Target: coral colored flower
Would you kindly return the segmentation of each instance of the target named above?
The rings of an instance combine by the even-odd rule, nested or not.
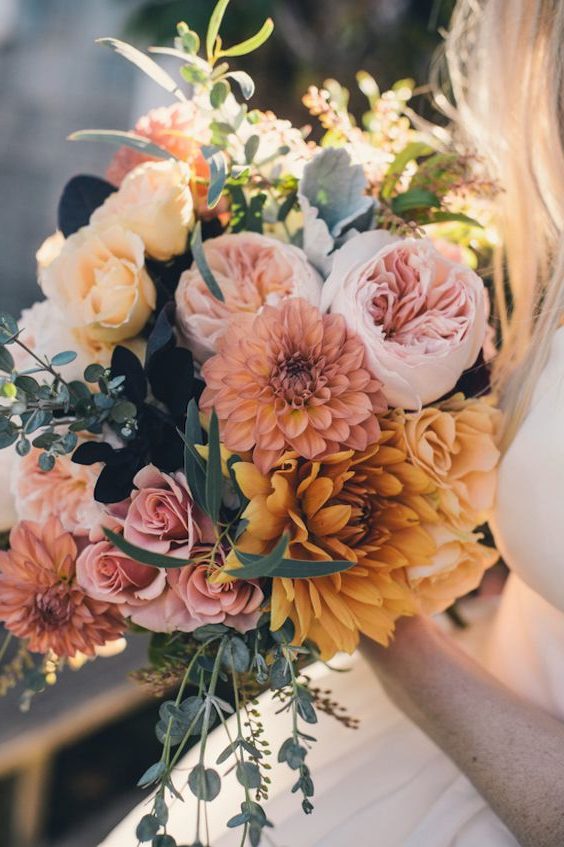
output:
[[[415,409],[437,400],[452,390],[463,372],[475,363],[482,348],[486,332],[485,288],[481,279],[467,267],[452,262],[445,258],[425,239],[397,239],[384,231],[373,231],[354,237],[335,254],[332,271],[323,289],[322,308],[343,315],[350,330],[358,334],[366,345],[368,366],[382,384],[389,405],[409,409]]]
[[[219,341],[232,315],[238,313],[257,314],[266,303],[274,305],[289,295],[302,297],[317,306],[321,296],[321,278],[308,262],[304,253],[300,249],[256,233],[237,233],[206,240],[204,247],[206,258],[224,296],[223,303],[212,295],[195,264],[181,276],[176,293],[176,319],[181,335],[199,363],[203,362],[217,351]]]
[[[194,205],[190,186],[191,170],[185,163],[173,160],[142,164],[129,173],[118,190],[110,195],[101,206],[96,209],[91,218],[91,224],[98,226],[103,225],[117,224],[141,237],[147,253],[157,260],[166,261],[186,250],[188,232],[194,220]]]
[[[72,657],[78,652],[91,656],[95,655],[95,648],[120,637],[124,633],[125,624],[117,608],[88,597],[76,581],[77,545],[72,535],[65,531],[56,517],[52,517],[42,526],[34,522],[22,521],[10,533],[10,551],[0,553],[0,619],[8,630],[26,641],[32,652],[46,653],[52,651],[59,656]]]
[[[497,469],[500,457],[498,445],[501,420],[501,414],[488,399],[466,399],[460,394],[437,406],[425,409],[405,416],[405,435],[412,461],[429,475],[438,486],[441,510],[452,524],[466,530],[470,530],[486,521],[494,505],[497,477]]]
[[[257,580],[246,581],[233,579],[221,583],[210,581],[209,577],[213,570],[208,562],[204,563],[168,572],[168,581],[177,597],[182,601],[189,614],[188,624],[178,628],[189,632],[205,624],[222,623],[241,632],[246,632],[255,627],[260,616],[264,595]],[[201,547],[196,551],[200,556],[205,555],[205,548]]]
[[[303,460],[294,453],[286,453],[270,472],[264,475],[250,462],[235,463],[233,467],[240,488],[250,502],[242,516],[249,522],[238,544],[243,551],[261,554],[271,550],[285,530],[290,536],[289,557],[300,560],[345,560],[355,563],[351,569],[333,576],[308,579],[273,579],[271,628],[278,629],[289,616],[294,623],[297,643],[311,638],[327,658],[339,650],[351,652],[357,647],[360,631],[382,644],[388,644],[397,617],[415,612],[415,601],[407,582],[406,567],[417,564],[430,564],[435,551],[434,541],[421,524],[438,520],[433,503],[434,484],[423,471],[411,465],[399,431],[391,428],[382,433],[379,442],[363,452],[343,451],[319,461]],[[236,576],[236,568],[230,563],[230,573]]]
[[[499,558],[497,551],[480,543],[481,535],[476,533],[463,534],[444,525],[439,524],[425,527],[436,544],[437,550],[430,565],[416,566],[407,569],[409,583],[417,598],[420,611],[425,614],[434,614],[445,610],[457,599],[478,587],[486,570],[497,562]]]
[[[201,145],[209,143],[210,139],[209,121],[200,107],[193,101],[155,109],[139,119],[134,128],[135,134],[145,137],[157,145],[169,151],[173,156],[192,165],[205,165],[201,151]],[[107,171],[107,179],[118,187],[127,174],[140,164],[154,159],[128,147],[123,147],[115,155]]]
[[[194,544],[213,538],[213,529],[210,521],[194,503],[183,473],[166,474],[152,465],[148,465],[137,474],[134,479],[135,486],[124,522],[124,537],[131,543],[157,553],[189,558]]]
[[[289,447],[307,459],[316,459],[331,454],[342,447],[363,450],[377,439],[379,430],[376,414],[385,410],[386,403],[378,382],[371,375],[366,366],[364,346],[358,337],[348,331],[342,317],[337,315],[321,315],[318,309],[301,298],[291,298],[274,307],[267,305],[256,318],[234,317],[220,343],[218,354],[207,361],[202,370],[206,386],[201,399],[201,408],[208,413],[214,407],[220,421],[222,438],[228,449],[236,452],[254,449],[253,459],[262,472],[267,472]]]
[[[64,529],[78,536],[88,536],[92,523],[98,518],[99,506],[94,499],[94,488],[102,466],[98,464],[86,466],[73,463],[70,456],[59,456],[53,470],[48,473],[41,471],[38,464],[39,449],[34,448],[13,467],[12,484],[18,516],[21,520],[32,520],[42,524],[51,516],[58,517]]]
[[[86,226],[67,239],[60,253],[40,274],[40,283],[45,294],[65,316],[68,326],[82,331],[86,337],[99,341],[116,343],[133,338],[141,332],[155,308],[156,294],[154,285],[145,267],[145,254],[143,240],[138,236],[117,224],[106,227]]]
[[[166,586],[166,575],[164,571],[144,565],[133,560],[105,539],[86,546],[79,555],[76,566],[78,583],[89,596],[97,600],[115,604],[125,604],[121,610],[126,616],[131,607],[141,606],[161,595]]]

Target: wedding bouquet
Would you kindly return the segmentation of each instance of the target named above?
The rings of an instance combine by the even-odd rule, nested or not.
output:
[[[288,738],[274,754],[294,770],[305,813],[311,812],[314,787],[307,761],[317,710],[333,708],[303,672],[309,662],[356,650],[361,633],[386,646],[400,616],[443,610],[475,586],[496,557],[477,529],[487,518],[494,494],[499,416],[490,398],[485,354],[489,308],[485,285],[472,268],[489,232],[467,213],[486,210],[489,185],[476,175],[474,160],[446,145],[445,134],[418,119],[409,106],[413,85],[405,80],[383,95],[367,73],[357,75],[369,107],[359,125],[347,111],[347,92],[332,80],[303,100],[324,131],[320,145],[286,121],[240,104],[254,95],[253,79],[227,62],[260,47],[273,30],[270,19],[253,38],[228,48],[218,34],[228,0],[220,0],[211,17],[202,59],[198,35],[181,22],[174,47],[152,49],[179,61],[179,82],[147,55],[115,39],[102,39],[177,99],[141,118],[132,132],[86,130],[71,137],[119,145],[105,179],[83,175],[70,180],[60,200],[57,231],[38,252],[38,276],[44,298],[19,318],[0,314],[0,444],[4,465],[5,522],[14,524],[0,562],[0,619],[8,632],[1,657],[14,637],[19,645],[14,658],[3,663],[0,688],[22,681],[27,700],[65,666],[98,655],[129,633],[152,632],[148,666],[136,675],[158,692],[178,691],[160,707],[157,731],[163,754],[139,780],[154,798],[136,833],[140,843],[174,847],[166,803],[181,790],[172,771],[188,744],[199,742],[199,762],[188,775],[199,845],[201,809],[221,792],[221,769],[235,767],[243,801],[227,824],[256,846],[266,825],[270,751],[255,697],[267,688],[289,714]],[[215,723],[227,727],[227,747],[216,762],[206,761],[207,734]],[[226,717],[235,712],[235,733]]]

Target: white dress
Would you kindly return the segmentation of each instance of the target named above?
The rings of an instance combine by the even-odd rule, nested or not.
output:
[[[265,811],[275,826],[263,843],[280,847],[436,847],[517,847],[515,839],[452,762],[390,703],[372,672],[360,656],[340,660],[340,665],[352,667],[348,673],[332,673],[319,664],[310,672],[315,684],[326,689],[360,721],[360,729],[351,731],[324,714],[311,732],[318,739],[307,759],[315,780],[314,814],[305,817],[297,797],[289,792],[296,775],[284,765],[274,765],[272,777],[273,790]],[[537,388],[532,411],[502,463],[495,522],[497,542],[513,571],[497,610],[480,629],[485,650],[477,650],[490,670],[517,692],[564,720],[564,398],[564,327],[556,333],[549,362]],[[239,810],[241,791],[232,774],[224,779],[222,793],[208,808],[211,847],[239,847],[241,830],[225,830],[225,821]],[[186,803],[173,802],[169,830],[180,844],[193,842],[195,806],[188,795]],[[136,847],[135,826],[148,807],[141,806],[128,816],[103,843],[102,847]],[[288,715],[276,716],[268,695],[262,698],[262,714],[275,750],[288,735]],[[224,729],[218,729],[210,738],[208,762],[212,762],[226,745]],[[195,762],[190,753],[182,762],[175,783],[183,783]]]

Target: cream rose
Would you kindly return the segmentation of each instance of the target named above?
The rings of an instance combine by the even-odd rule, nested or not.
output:
[[[287,297],[294,296],[304,298],[317,307],[321,294],[321,278],[300,249],[263,235],[248,232],[224,235],[205,241],[204,248],[207,261],[223,293],[224,303],[212,295],[195,264],[182,275],[176,293],[177,323],[181,336],[200,365],[217,351],[218,343],[231,316],[236,312],[257,314],[265,304],[275,305]]]
[[[191,172],[186,163],[171,159],[166,161],[145,163],[138,166],[125,177],[118,191],[110,195],[91,217],[91,224],[99,225],[119,224],[137,235],[143,240],[147,254],[164,262],[186,250],[188,233],[194,221],[194,205],[190,186]]]
[[[144,244],[140,237],[117,223],[106,227],[92,226],[85,227],[67,239],[59,255],[40,274],[40,283],[44,292],[65,316],[68,326],[81,330],[91,339],[116,343],[136,336],[142,330],[155,307],[156,301],[155,287],[145,267]]]
[[[390,406],[414,409],[435,401],[453,389],[462,373],[474,364],[483,345],[486,331],[485,289],[481,279],[468,268],[445,259],[427,239],[398,239],[383,231],[373,231],[351,238],[335,255],[331,273],[323,289],[322,309],[343,315],[350,329],[358,334],[366,345],[368,365],[382,384]]]

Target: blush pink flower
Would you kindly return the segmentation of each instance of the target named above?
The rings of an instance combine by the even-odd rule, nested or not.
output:
[[[123,613],[127,615],[130,606],[141,606],[161,595],[166,586],[166,573],[162,570],[146,566],[133,560],[105,539],[85,547],[79,555],[76,567],[78,583],[85,592],[94,599],[114,604],[124,604]]]
[[[222,623],[241,632],[246,632],[255,627],[261,613],[264,595],[259,583],[255,580],[246,581],[234,579],[219,584],[209,579],[213,571],[208,562],[168,572],[168,582],[189,613],[186,625],[178,627],[183,631],[189,632],[203,625],[215,623]],[[203,548],[199,548],[200,555],[205,552]],[[223,559],[223,551],[218,554]]]
[[[99,506],[94,499],[94,489],[102,466],[98,464],[87,466],[73,463],[70,456],[60,456],[51,472],[47,474],[39,469],[38,461],[39,449],[34,448],[27,455],[14,465],[12,473],[12,485],[17,513],[21,520],[32,520],[42,524],[51,516],[58,517],[64,529],[78,536],[87,536],[93,523],[98,518]]]
[[[206,167],[201,151],[201,145],[209,143],[210,137],[209,122],[201,111],[193,101],[155,109],[139,119],[134,128],[135,134],[145,137],[157,145],[169,151],[173,156],[194,166]],[[127,174],[140,164],[154,159],[128,147],[122,147],[115,155],[107,171],[107,179],[118,187]]]
[[[89,597],[77,583],[76,576],[77,545],[72,535],[65,531],[57,517],[50,517],[43,526],[37,523],[24,521],[16,525],[10,535],[10,551],[0,553],[0,619],[8,630],[27,641],[29,649],[34,652],[45,653],[52,651],[59,656],[72,657],[78,652],[91,656],[95,654],[95,648],[122,636],[125,628],[123,617],[115,607]]]
[[[124,523],[124,537],[130,542],[144,549],[159,553],[188,558],[195,543],[205,540],[210,540],[212,529],[210,521],[194,503],[183,473],[166,474],[151,464],[140,470],[134,479],[135,487]]]
[[[223,303],[212,295],[195,264],[181,276],[176,293],[177,325],[181,335],[199,363],[203,362],[217,351],[218,343],[232,315],[238,313],[257,314],[265,304],[275,305],[288,296],[302,297],[317,306],[320,302],[322,279],[308,262],[302,250],[261,234],[245,233],[227,234],[205,241],[204,248],[206,258],[225,298]]]
[[[215,408],[220,422],[222,439],[228,449],[234,452],[254,450],[253,460],[265,474],[289,447],[306,459],[318,459],[345,448],[362,451],[377,440],[380,431],[376,414],[385,411],[387,405],[379,383],[368,370],[363,342],[349,331],[341,315],[322,315],[317,308],[301,298],[291,298],[274,307],[267,305],[257,317],[234,318],[219,344],[219,353],[205,363],[202,372],[206,385],[201,400],[201,407],[206,413]]]
[[[349,329],[358,334],[366,346],[368,367],[383,384],[383,390],[390,405],[407,409],[416,409],[438,399],[452,390],[463,372],[475,363],[484,342],[486,330],[485,288],[480,278],[471,270],[444,257],[425,239],[397,239],[386,232],[374,231],[351,238],[335,255],[332,271],[323,289],[322,308],[343,316]]]

